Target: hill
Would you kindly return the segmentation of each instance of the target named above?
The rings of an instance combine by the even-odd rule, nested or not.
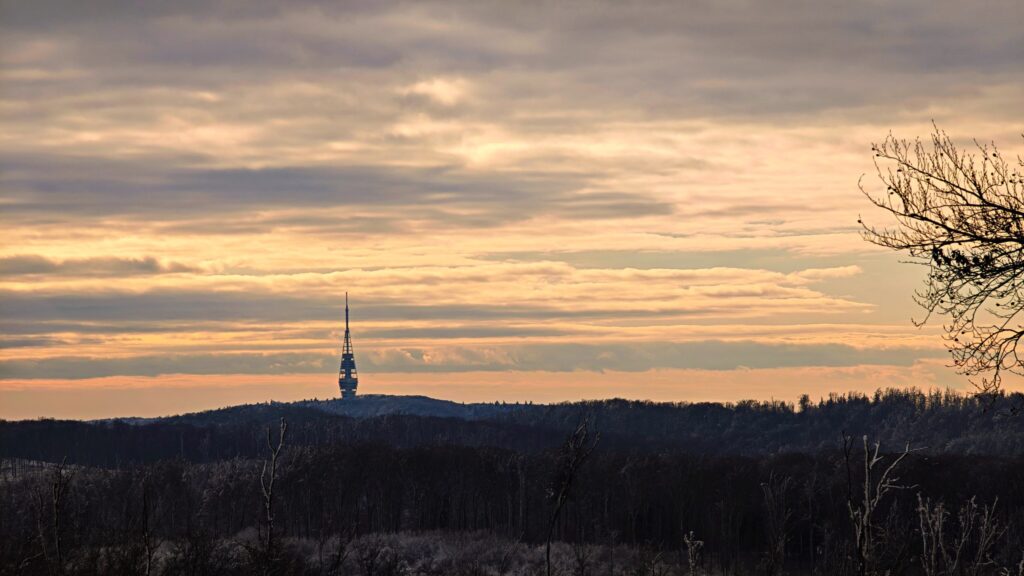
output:
[[[0,565],[20,566],[58,510],[67,529],[63,543],[86,573],[141,573],[138,553],[150,541],[168,542],[169,557],[183,566],[200,558],[214,568],[166,573],[247,574],[259,571],[261,558],[230,555],[254,547],[255,536],[265,529],[268,434],[274,436],[279,418],[288,420],[286,443],[274,472],[275,530],[293,566],[321,566],[325,549],[337,559],[351,553],[347,574],[409,574],[413,571],[382,571],[370,561],[383,557],[375,538],[430,534],[461,539],[473,534],[504,537],[508,543],[490,547],[495,566],[503,566],[512,542],[537,549],[549,535],[571,544],[577,562],[590,546],[608,546],[620,560],[626,546],[668,558],[684,558],[679,544],[696,534],[722,574],[765,573],[763,562],[777,518],[787,521],[786,556],[799,574],[838,574],[851,556],[850,513],[862,488],[898,459],[899,489],[886,497],[876,516],[896,566],[910,549],[920,555],[922,501],[951,522],[996,526],[1001,530],[992,558],[1001,566],[1017,566],[1024,541],[1024,422],[1011,414],[1024,397],[1008,395],[985,399],[942,392],[890,390],[868,397],[852,394],[799,403],[761,402],[678,404],[614,400],[551,404],[462,404],[420,397],[369,396],[355,399],[254,404],[162,418],[83,421],[36,420],[0,423]],[[583,419],[588,423],[588,439],[600,437],[574,476],[572,491],[556,524],[551,524],[553,495],[568,480],[566,439]],[[860,436],[880,441],[885,452],[901,452],[906,445],[924,449],[899,457],[884,453],[872,469],[875,452]],[[478,564],[462,572],[442,564],[422,574],[483,574]],[[104,552],[128,567],[118,572],[94,561]],[[370,536],[367,550],[348,547],[357,536]],[[309,574],[317,571],[290,569],[280,574]],[[40,464],[67,460],[67,466]],[[851,450],[840,450],[844,436]]]
[[[554,449],[584,417],[602,436],[602,450],[611,452],[678,453],[751,456],[790,453],[815,453],[838,450],[843,435],[867,435],[893,450],[908,444],[931,454],[1024,456],[1024,419],[1009,415],[1024,402],[1020,393],[986,399],[939,391],[887,390],[870,397],[854,394],[835,396],[795,406],[779,402],[701,403],[663,403],[621,400],[588,401],[556,404],[464,404],[418,396],[365,396],[350,400],[310,400],[291,403],[251,404],[155,419],[119,419],[88,422],[50,420],[0,421],[0,457],[52,461],[68,458],[70,462],[106,466],[173,458],[203,461],[259,456],[265,448],[265,429],[284,417],[289,423],[292,444],[317,447],[338,444],[376,444],[403,447],[447,445],[508,449],[522,453]]]

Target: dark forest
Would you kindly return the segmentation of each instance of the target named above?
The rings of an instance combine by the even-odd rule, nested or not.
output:
[[[366,397],[354,402],[324,401],[254,405],[152,420],[62,421],[1,422],[0,559],[5,574],[213,574],[262,572],[280,574],[643,574],[1019,574],[1024,544],[1024,425],[1016,412],[1024,397],[1002,394],[986,397],[890,390],[868,397],[853,394],[797,403],[665,404],[616,400],[552,405],[460,405],[419,398]]]

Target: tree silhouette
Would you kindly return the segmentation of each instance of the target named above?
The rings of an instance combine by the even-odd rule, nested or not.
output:
[[[867,241],[909,254],[913,262],[929,267],[926,286],[915,293],[915,301],[926,310],[925,318],[914,323],[923,326],[934,314],[947,317],[944,337],[958,371],[970,377],[983,394],[999,389],[1002,372],[1023,374],[1018,346],[1024,334],[1021,316],[1024,305],[1024,159],[1007,162],[995,146],[975,143],[975,150],[960,150],[946,133],[936,128],[929,145],[920,140],[908,141],[889,136],[880,144],[873,145],[877,174],[885,191],[870,191],[861,182],[860,189],[873,204],[895,216],[896,227],[877,227],[860,221]]]
[[[276,553],[274,535],[275,512],[274,507],[275,498],[274,487],[278,476],[279,460],[280,454],[283,447],[287,429],[287,421],[282,416],[279,423],[278,439],[276,448],[272,442],[271,429],[267,427],[266,442],[269,453],[269,459],[264,461],[260,476],[260,484],[263,501],[266,523],[265,548],[266,561],[274,558]]]
[[[551,576],[551,545],[555,527],[564,506],[569,499],[571,491],[583,465],[595,449],[600,438],[600,434],[592,434],[590,428],[589,417],[584,417],[574,431],[567,439],[559,455],[559,461],[554,478],[548,491],[548,495],[553,504],[547,528],[545,563],[547,576]]]

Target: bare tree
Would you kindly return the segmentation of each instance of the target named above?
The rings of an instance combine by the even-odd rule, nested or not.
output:
[[[273,557],[274,549],[274,487],[277,476],[280,454],[283,447],[287,429],[287,423],[282,416],[279,423],[278,439],[276,447],[272,444],[272,435],[270,427],[267,428],[267,445],[270,455],[269,460],[265,460],[260,476],[260,482],[263,500],[267,528],[265,538],[265,547],[266,557],[268,561]]]
[[[406,573],[408,568],[402,560],[396,550],[378,534],[360,541],[355,551],[355,558],[363,573],[367,576],[392,576]]]
[[[551,544],[555,528],[563,508],[570,496],[572,488],[581,468],[593,451],[601,437],[598,433],[592,436],[589,427],[589,418],[585,417],[565,442],[559,456],[559,465],[549,491],[549,496],[553,503],[547,531],[545,555],[547,576],[551,576]]]
[[[618,542],[619,531],[613,529],[608,532],[608,547],[609,551],[608,576],[614,576],[616,569],[616,562],[615,560],[616,546]]]
[[[1002,568],[999,574],[1001,576],[1024,576],[1024,559],[1022,559],[1017,565],[1011,568]]]
[[[143,474],[141,481],[141,513],[139,524],[137,528],[140,547],[143,555],[143,564],[142,571],[145,576],[150,576],[153,572],[156,548],[159,547],[159,541],[155,538],[152,530],[150,484],[148,474]]]
[[[333,553],[330,555],[329,562],[324,557],[325,548],[327,543],[326,531],[322,530],[318,546],[318,561],[319,574],[337,575],[342,572],[345,563],[351,553],[351,544],[355,536],[355,531],[354,526],[350,528],[339,530],[336,536],[336,544]]]
[[[672,568],[663,561],[663,552],[643,549],[636,558],[633,573],[639,576],[668,576]]]
[[[47,483],[49,489],[47,495],[37,489],[36,494],[37,513],[36,517],[37,531],[42,556],[46,564],[48,574],[63,574],[65,570],[65,564],[64,551],[62,547],[62,518],[64,502],[74,473],[68,470],[65,457],[61,463],[53,466]],[[48,510],[49,514],[49,524],[43,520]]]
[[[860,221],[864,237],[872,243],[909,254],[913,262],[928,267],[927,285],[915,293],[915,300],[926,312],[925,317],[914,324],[923,325],[935,314],[947,317],[944,336],[956,369],[971,378],[982,393],[998,391],[1002,372],[1024,374],[1017,346],[1024,334],[1021,315],[1024,310],[1024,177],[1021,173],[1024,162],[1019,156],[1014,164],[1006,161],[995,146],[975,143],[976,150],[960,150],[945,132],[935,129],[930,144],[887,137],[881,144],[873,145],[877,174],[885,191],[868,191],[861,182],[860,189],[873,204],[896,217],[896,228],[878,227]]]
[[[687,554],[688,572],[688,576],[699,576],[701,573],[702,553],[704,542],[696,538],[694,530],[684,534],[683,541]]]
[[[919,527],[922,543],[921,565],[926,576],[950,576],[962,574],[970,576],[978,576],[996,563],[991,556],[992,549],[997,540],[1005,533],[1005,528],[1001,527],[995,518],[996,503],[979,508],[974,497],[960,508],[956,526],[950,527],[954,532],[950,535],[946,531],[949,514],[942,501],[933,505],[930,500],[924,499],[918,493],[918,505]]]
[[[771,473],[767,482],[761,484],[762,493],[766,515],[765,529],[768,546],[764,560],[765,576],[776,576],[782,574],[785,561],[785,550],[789,532],[790,524],[793,514],[788,502],[791,480],[788,476],[780,479]]]
[[[592,547],[585,542],[581,538],[573,543],[572,548],[573,556],[575,563],[575,576],[591,576],[591,559],[593,552]]]
[[[877,548],[879,541],[876,515],[883,499],[890,491],[907,488],[899,484],[899,480],[894,474],[897,467],[910,453],[909,445],[887,466],[883,468],[885,457],[880,454],[880,442],[870,446],[866,435],[862,437],[863,449],[863,484],[854,491],[852,464],[853,442],[852,438],[844,435],[844,454],[847,471],[848,491],[847,507],[854,534],[854,547],[856,553],[858,576],[867,576],[874,573],[877,560]]]

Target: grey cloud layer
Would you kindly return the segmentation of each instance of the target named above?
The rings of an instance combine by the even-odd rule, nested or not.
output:
[[[576,193],[586,182],[578,177],[554,174],[469,174],[456,168],[342,167],[300,167],[253,169],[226,169],[168,168],[158,159],[150,159],[146,164],[75,157],[8,157],[1,164],[0,184],[5,188],[7,218],[140,215],[152,220],[188,220],[179,231],[220,233],[233,222],[203,222],[202,218],[211,214],[240,213],[269,208],[392,208],[391,216],[363,219],[363,213],[353,212],[355,223],[344,214],[333,217],[315,212],[285,217],[273,216],[240,221],[242,232],[269,231],[277,227],[309,228],[321,232],[395,232],[407,221],[427,220],[434,226],[488,226],[547,214],[572,219],[624,218],[672,213],[672,205],[642,193]]]
[[[195,69],[221,70],[221,75],[205,76],[208,86],[270,72],[275,75],[349,69],[415,69],[424,74],[487,73],[508,69],[532,71],[532,79],[508,80],[507,91],[520,101],[546,99],[576,100],[583,108],[628,98],[637,113],[752,114],[769,110],[798,114],[871,102],[884,87],[886,101],[974,89],[951,81],[948,74],[1019,78],[1024,49],[1020,25],[1024,10],[1016,0],[987,1],[983,10],[965,2],[916,0],[901,2],[724,2],[704,0],[685,2],[565,2],[545,4],[494,2],[363,3],[345,2],[178,2],[4,2],[3,10],[7,42],[15,47],[39,36],[68,40],[76,48],[63,55],[69,65],[100,69],[123,83],[157,83],[155,71],[175,74],[185,68],[193,81],[205,77]],[[907,74],[916,75],[915,82],[896,81]],[[553,85],[563,86],[564,94],[548,92]]]
[[[564,262],[578,268],[606,269],[625,268],[650,269],[695,269],[721,267],[756,268],[787,273],[812,268],[825,268],[835,265],[834,259],[822,256],[806,256],[783,250],[724,250],[697,252],[693,251],[666,251],[605,250],[529,252],[493,252],[479,255],[483,259],[499,261],[551,261]]]
[[[40,322],[40,329],[49,331],[46,322],[63,322],[100,323],[101,329],[106,322],[146,323],[205,321],[220,321],[289,322],[318,321],[338,317],[340,310],[339,299],[305,294],[283,294],[247,292],[217,292],[194,290],[153,290],[142,294],[119,292],[80,294],[47,294],[0,291],[0,317],[3,322],[22,326],[29,322]],[[663,316],[672,311],[615,309],[608,311],[560,309],[522,304],[502,306],[415,304],[380,299],[361,303],[355,313],[362,320],[403,320],[412,322],[426,320],[495,320],[573,318],[599,318]],[[679,310],[675,313],[694,315],[713,313],[709,308],[698,311]],[[89,332],[90,324],[80,324],[81,331]]]
[[[553,344],[478,348],[442,347],[440,351],[413,347],[390,350],[384,353],[362,354],[359,366],[366,371],[411,373],[521,370],[564,371],[645,371],[654,368],[672,368],[722,370],[808,366],[842,367],[864,364],[909,366],[919,359],[945,356],[940,351],[917,349],[861,349],[840,345],[773,345],[749,342],[704,341],[688,343],[620,343],[596,345]],[[165,374],[255,374],[326,373],[336,368],[336,357],[329,354],[290,353],[247,354],[189,354],[111,358],[57,357],[40,360],[0,360],[0,378],[27,379],[81,379],[119,375],[154,376]]]
[[[127,276],[169,273],[196,272],[196,268],[174,262],[162,262],[154,257],[132,258],[99,257],[93,258],[70,259],[59,261],[36,255],[20,255],[0,258],[0,277],[35,275],[60,276]]]
[[[640,118],[680,120],[737,116],[772,123],[825,110],[870,108],[863,118],[883,122],[879,115],[898,115],[908,103],[918,110],[945,95],[971,93],[993,86],[1022,85],[1024,4],[1011,0],[992,2],[979,11],[962,2],[719,2],[705,0],[682,3],[568,2],[541,6],[506,3],[215,2],[3,2],[2,23],[4,124],[27,133],[58,126],[57,138],[76,126],[147,127],[160,118],[178,115],[198,122],[266,128],[269,146],[317,147],[338,139],[389,148],[398,156],[428,139],[458,136],[399,135],[388,129],[406,114],[510,126],[523,134],[552,135],[583,133],[603,123]],[[285,205],[303,207],[365,205],[416,208],[431,226],[483,227],[543,214],[582,220],[672,214],[674,204],[639,191],[578,193],[599,176],[589,164],[588,177],[551,171],[474,173],[444,154],[433,156],[434,168],[357,165],[326,167],[295,163],[263,169],[203,168],[210,158],[139,154],[113,161],[110,142],[75,159],[46,147],[24,154],[3,150],[4,214],[33,216],[139,214],[164,219],[194,219],[200,212],[253,211]],[[477,96],[452,107],[400,90],[411,82],[437,75],[465,76],[476,88]],[[340,220],[311,230],[363,233],[409,229],[398,217],[375,217],[364,225]],[[273,221],[226,224],[248,232],[273,230]],[[313,94],[281,92],[282,88],[312,84],[324,89]],[[711,170],[697,158],[679,160],[698,170]],[[180,231],[200,231],[203,223],[186,221]],[[760,207],[724,207],[727,216]],[[215,98],[195,100],[192,92],[207,91]]]
[[[454,1],[413,3],[301,1],[236,2],[82,2],[39,0],[35,2],[3,2],[5,26],[16,30],[61,30],[85,35],[113,28],[142,44],[140,24],[195,24],[201,34],[205,25],[222,30],[223,43],[149,42],[142,56],[191,64],[210,63],[209,56],[226,55],[232,64],[249,63],[267,66],[267,50],[246,50],[263,42],[277,49],[284,64],[338,65],[338,57],[349,57],[342,62],[375,66],[392,64],[415,48],[427,56],[443,55],[457,63],[481,64],[497,53],[515,54],[529,63],[551,67],[577,67],[581,61],[634,60],[639,47],[655,48],[672,39],[685,38],[711,44],[719,54],[704,54],[738,68],[754,61],[774,61],[778,67],[829,59],[850,65],[865,64],[893,66],[906,70],[962,68],[1011,71],[1021,55],[1019,19],[1024,9],[1012,0],[986,2],[983,10],[961,2],[908,1],[899,3],[830,1],[811,4],[796,0],[765,4],[754,0],[724,3],[712,0],[632,3],[602,2],[565,2],[544,5]],[[244,31],[285,29],[288,17],[304,13],[325,23],[323,27],[310,27],[304,41],[305,50],[283,50],[276,42],[288,37],[283,33],[245,38]],[[467,45],[469,40],[484,40],[481,29],[522,39],[522,46]],[[90,47],[106,56],[118,44],[112,39]],[[264,28],[265,23],[278,21],[283,26]],[[332,29],[355,34],[331,34]]]

